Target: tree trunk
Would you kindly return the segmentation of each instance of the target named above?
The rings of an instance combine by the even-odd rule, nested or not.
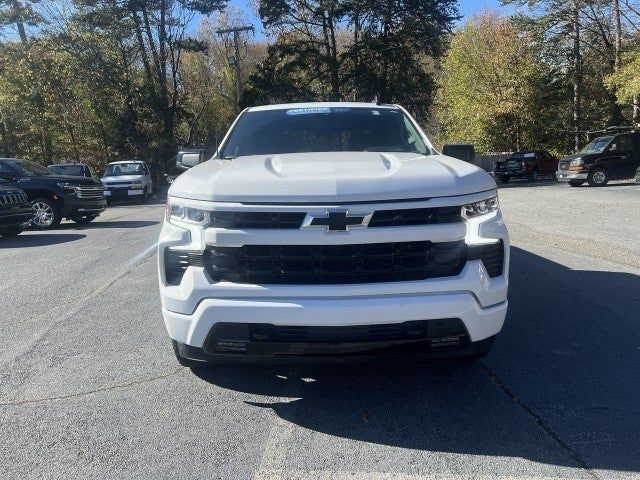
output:
[[[574,148],[576,152],[580,149],[581,140],[580,136],[581,130],[581,115],[582,93],[582,63],[580,47],[581,47],[581,40],[580,35],[581,31],[580,20],[580,10],[578,1],[575,0],[572,15],[573,45],[573,59],[574,63],[573,68],[573,88],[574,92],[573,107]]]
[[[613,4],[615,25],[615,51],[614,68],[617,73],[620,67],[620,61],[622,45],[622,29],[620,7],[619,0],[613,0]]]
[[[15,19],[16,27],[22,44],[26,47],[29,43],[24,24],[23,13],[23,8],[21,4],[16,0],[11,0],[11,5]]]

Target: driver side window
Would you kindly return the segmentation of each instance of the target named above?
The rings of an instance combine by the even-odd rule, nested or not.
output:
[[[634,148],[633,142],[633,138],[628,135],[622,135],[624,136],[617,137],[612,144],[612,150],[621,153],[633,153]],[[613,149],[613,145],[616,145],[617,148]]]

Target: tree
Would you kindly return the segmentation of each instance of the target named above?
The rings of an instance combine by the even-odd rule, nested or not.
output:
[[[456,34],[442,66],[437,103],[437,118],[445,132],[445,141],[450,142],[472,142],[481,151],[507,151],[533,147],[550,146],[556,124],[553,119],[555,113],[548,110],[554,99],[562,90],[551,70],[545,69],[533,47],[533,39],[521,33],[509,19],[501,17],[494,12],[488,11],[471,19]]]

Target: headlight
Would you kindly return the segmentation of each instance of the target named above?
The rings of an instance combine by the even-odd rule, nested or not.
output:
[[[582,158],[579,158],[575,159],[570,162],[570,166],[583,166],[584,164],[584,162]]]
[[[57,186],[64,190],[66,194],[74,194],[76,191],[76,186],[71,184],[67,182],[59,182],[61,183],[57,183]]]
[[[462,208],[462,216],[467,219],[473,218],[495,212],[499,210],[498,196],[489,199],[480,201],[465,205]]]
[[[209,223],[210,215],[208,211],[180,205],[174,204],[169,201],[168,200],[166,212],[166,218],[170,223],[178,225],[182,224],[201,225],[203,226]]]

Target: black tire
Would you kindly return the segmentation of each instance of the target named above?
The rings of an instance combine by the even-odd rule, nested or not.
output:
[[[71,217],[71,220],[78,224],[82,225],[86,225],[98,217],[94,214],[89,214],[91,215],[75,215]]]
[[[509,175],[503,175],[499,177],[500,182],[504,184],[510,183],[509,182],[511,178]]]
[[[609,182],[610,176],[607,170],[599,167],[592,169],[589,173],[587,180],[590,186],[594,187],[598,187],[605,186]]]
[[[527,178],[529,182],[537,182],[539,178],[539,173],[537,170],[533,170],[528,176]]]
[[[176,341],[172,339],[172,345],[175,356],[179,364],[184,367],[191,368],[195,368],[203,366],[202,362],[199,362],[188,359],[180,355]]]
[[[0,230],[0,237],[14,237],[22,233],[23,229],[21,227],[17,227],[15,228],[7,228],[3,230]]]
[[[584,181],[580,180],[571,180],[568,182],[571,187],[580,187],[582,184],[583,186]]]
[[[34,210],[34,216],[30,223],[35,228],[44,230],[53,228],[60,224],[62,218],[59,210],[56,204],[52,200],[45,198],[39,198],[32,200],[31,204]]]

